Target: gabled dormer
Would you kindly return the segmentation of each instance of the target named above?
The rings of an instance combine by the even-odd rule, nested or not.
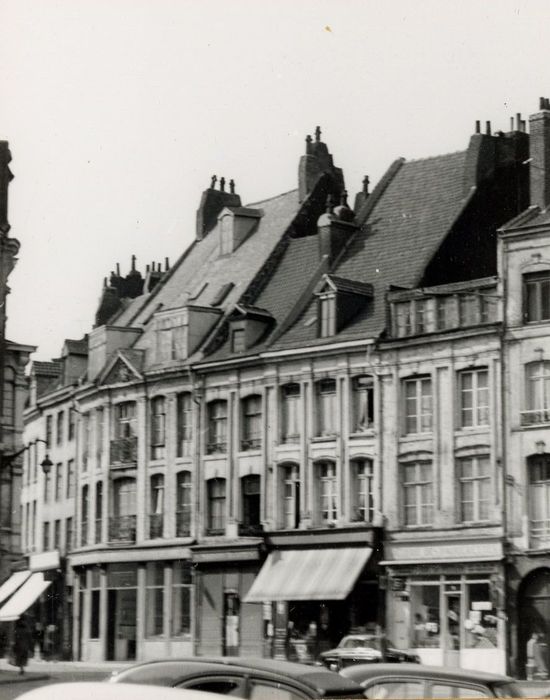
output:
[[[252,347],[261,340],[272,327],[274,323],[274,318],[268,311],[252,306],[246,306],[242,304],[237,304],[229,321],[230,345],[232,353],[241,353]]]
[[[219,319],[222,313],[220,309],[204,306],[188,304],[184,307],[159,311],[154,315],[154,329],[156,340],[154,351],[154,362],[158,364],[187,359],[198,347]]]
[[[329,337],[335,335],[343,329],[351,319],[364,309],[373,296],[373,288],[371,284],[347,279],[333,275],[325,274],[316,293],[318,300],[318,337]]]
[[[245,207],[225,207],[221,212],[218,218],[219,240],[219,245],[220,255],[227,255],[233,252],[252,234],[263,214],[262,210]]]

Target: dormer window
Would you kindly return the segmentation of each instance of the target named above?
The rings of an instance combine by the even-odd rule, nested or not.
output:
[[[336,302],[334,294],[328,294],[319,298],[319,331],[320,337],[329,337],[336,334],[336,310],[335,306]]]
[[[550,271],[544,271],[542,272],[531,273],[523,275],[524,297],[524,321],[527,323],[545,321],[550,320]]]
[[[372,298],[372,285],[342,278],[331,275],[324,275],[320,289],[316,293],[318,297],[318,331],[319,337],[330,337],[335,335],[347,325],[364,307],[368,299]]]
[[[219,246],[220,256],[228,255],[234,252],[253,232],[263,214],[261,210],[244,207],[227,207],[223,209],[218,218],[219,226]]]
[[[231,349],[233,353],[238,353],[242,352],[246,349],[245,338],[245,332],[244,328],[240,328],[232,330],[232,347]]]
[[[274,320],[268,311],[255,307],[243,305],[239,303],[235,307],[230,319],[230,340],[232,353],[241,353],[252,347],[265,336],[266,332],[272,327]]]
[[[176,314],[172,313],[160,315],[157,319],[157,347],[156,358],[158,362],[166,362],[181,359],[185,359],[187,355],[186,348],[186,321],[181,310]]]

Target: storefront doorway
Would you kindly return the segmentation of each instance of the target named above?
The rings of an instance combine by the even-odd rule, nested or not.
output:
[[[462,642],[461,628],[460,621],[463,616],[462,609],[462,597],[459,584],[448,584],[445,588],[443,599],[443,633],[442,638],[443,646],[443,662],[445,666],[456,667],[460,666],[460,661]]]
[[[546,666],[546,674],[550,666],[550,569],[540,568],[532,572],[525,578],[518,595],[518,667],[525,672],[527,642],[534,632],[538,633],[542,659]]]
[[[137,566],[133,564],[114,564],[108,566],[107,571],[107,660],[121,661],[134,660],[136,656],[136,613],[137,591]]]

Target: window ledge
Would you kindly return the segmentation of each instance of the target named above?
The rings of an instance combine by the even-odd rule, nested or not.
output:
[[[373,427],[360,432],[353,432],[349,434],[349,438],[355,439],[367,437],[374,437],[376,433],[376,429]]]
[[[485,425],[476,426],[468,427],[464,427],[456,428],[454,432],[456,436],[465,435],[469,435],[489,432],[492,429],[490,424]]]
[[[334,442],[337,438],[338,437],[337,433],[329,436],[316,436],[311,438],[311,442],[314,443]]]

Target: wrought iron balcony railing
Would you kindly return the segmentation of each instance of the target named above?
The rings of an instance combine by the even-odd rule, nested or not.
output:
[[[521,426],[527,426],[541,424],[546,423],[550,423],[550,407],[548,408],[534,409],[530,410],[526,410],[521,412]]]
[[[241,441],[241,450],[244,451],[252,450],[256,450],[260,449],[261,445],[261,438],[248,438],[250,439],[245,439]]]
[[[215,442],[207,442],[207,454],[224,453],[227,451],[227,441],[219,441]]]
[[[182,510],[176,511],[176,537],[189,537],[191,534],[191,513],[190,509],[186,509]]]
[[[137,463],[137,452],[138,442],[137,437],[128,437],[111,440],[110,447],[110,462],[111,466],[124,465],[131,465]]]
[[[123,516],[111,516],[109,519],[109,541],[114,542],[121,542],[134,543],[136,540],[136,515],[125,515]]]
[[[150,514],[149,519],[149,536],[151,539],[162,538],[163,533],[164,518],[162,513],[158,514]]]

